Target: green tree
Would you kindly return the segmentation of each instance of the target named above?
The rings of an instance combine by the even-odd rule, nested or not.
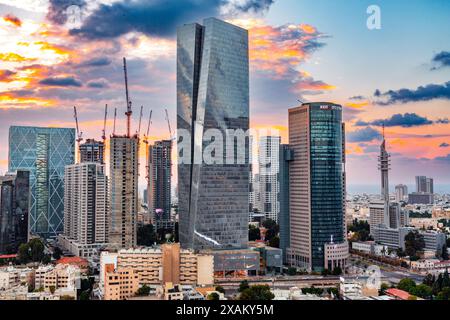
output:
[[[221,293],[224,294],[225,294],[225,289],[221,286],[216,286],[215,289],[216,291]]]
[[[27,244],[21,244],[19,247],[18,251],[18,255],[17,259],[19,260],[19,263],[24,264],[28,263],[31,259],[30,253],[29,250],[29,245]]]
[[[274,237],[269,240],[269,246],[275,248],[279,248],[280,243],[280,239],[278,235]]]
[[[386,291],[387,290],[389,289],[389,285],[385,283],[383,283],[380,285],[379,294],[380,295],[385,295]]]
[[[450,300],[450,287],[445,287],[447,288],[443,288],[442,291],[439,292],[436,297],[437,300]]]
[[[337,276],[342,274],[342,272],[343,272],[341,267],[338,266],[334,268],[332,272],[333,275]]]
[[[297,275],[297,269],[294,267],[289,267],[287,270],[287,274],[291,276],[293,276]]]
[[[250,288],[249,284],[247,280],[243,280],[240,284],[239,287],[238,292],[240,292],[240,293],[249,288]]]
[[[267,285],[255,285],[246,289],[240,293],[239,300],[253,300],[253,301],[257,300],[264,301],[271,300],[275,297],[273,293],[270,291],[270,287]]]
[[[36,262],[41,262],[44,257],[44,250],[45,248],[43,243],[41,239],[37,238],[36,238],[29,240],[28,244],[30,252],[30,255],[31,261]]]
[[[443,289],[442,285],[443,281],[443,277],[442,274],[439,274],[438,277],[432,286],[432,290],[434,295],[436,295]]]
[[[443,275],[442,277],[442,281],[441,288],[450,287],[450,280],[448,270],[446,270]]]
[[[424,284],[420,284],[412,288],[410,292],[409,290],[409,293],[421,298],[426,299],[431,299],[432,295],[432,288]]]
[[[150,292],[150,287],[145,284],[139,288],[137,292],[137,295],[140,296],[148,296]]]
[[[442,248],[442,251],[441,256],[443,260],[449,260],[449,256],[447,248],[447,246],[445,243]]]
[[[253,241],[260,240],[261,238],[260,233],[260,229],[256,227],[253,225],[249,225],[249,241]]]
[[[218,293],[214,292],[210,293],[207,297],[207,300],[220,300],[220,297]]]
[[[80,295],[79,300],[81,300],[85,301],[90,300],[90,291],[88,290],[84,290],[86,291],[82,291]]]
[[[55,260],[59,260],[61,257],[63,253],[61,249],[58,247],[54,247],[53,254],[54,255],[52,255]]]
[[[416,230],[408,233],[405,237],[405,251],[408,256],[412,257],[416,257],[418,253],[418,252],[423,250],[425,246],[425,241],[423,235],[419,234],[420,233]]]
[[[427,274],[427,275],[423,280],[423,284],[427,285],[428,286],[432,287],[434,283],[436,280],[435,276],[431,274]]]
[[[151,246],[155,244],[156,240],[156,233],[154,232],[154,228],[152,224],[148,224],[144,225],[140,225],[137,230],[137,245],[144,246]]]
[[[52,294],[54,294],[56,289],[56,287],[54,286],[49,286],[49,289]]]
[[[416,287],[416,284],[412,279],[408,278],[403,278],[399,283],[397,286],[398,289],[403,290],[409,292],[415,287]]]

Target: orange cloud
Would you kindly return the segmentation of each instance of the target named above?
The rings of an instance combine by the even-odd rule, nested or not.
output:
[[[71,53],[71,52],[68,48],[61,46],[60,46],[43,41],[36,41],[38,42],[34,42],[34,44],[39,45],[41,50],[45,50],[52,51],[57,54],[62,55],[67,55]]]
[[[10,62],[19,62],[30,61],[34,61],[37,59],[35,58],[27,58],[15,53],[10,52],[8,53],[0,53],[0,59],[1,61]]]
[[[3,17],[3,19],[4,21],[9,23],[18,27],[21,27],[22,23],[20,19],[17,17],[11,14],[8,14]]]
[[[273,26],[267,25],[264,21],[256,19],[251,19],[247,20],[242,19],[238,20],[231,20],[230,22],[248,29],[249,33],[249,56],[251,64],[251,68],[257,71],[262,72],[277,80],[290,80],[293,84],[292,89],[295,91],[322,91],[335,89],[335,87],[321,81],[314,80],[312,76],[303,71],[298,71],[298,66],[306,61],[312,53],[323,45],[318,41],[323,35],[319,33],[315,27],[307,24],[288,24],[280,26]]]
[[[350,102],[346,103],[346,106],[352,108],[356,109],[360,109],[369,105],[369,101],[365,101],[363,102],[358,103],[356,102]]]

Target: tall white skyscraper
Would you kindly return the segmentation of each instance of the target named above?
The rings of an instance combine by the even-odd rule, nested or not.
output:
[[[103,246],[108,242],[108,221],[109,213],[108,180],[105,174],[105,166],[98,163],[92,163],[87,162],[68,166],[65,168],[64,221],[64,235],[59,237],[59,243],[67,250],[76,255],[87,257],[93,254],[93,250],[98,249]]]
[[[266,219],[271,219],[277,222],[280,210],[280,205],[278,195],[280,190],[279,179],[279,157],[281,138],[280,136],[262,136],[259,140],[258,162],[260,179],[259,183],[260,187],[260,207]]]

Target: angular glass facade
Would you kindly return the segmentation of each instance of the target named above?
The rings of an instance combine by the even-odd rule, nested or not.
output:
[[[343,217],[343,179],[342,170],[343,164],[342,153],[342,106],[330,104],[318,103],[316,104],[310,104],[310,145],[311,213],[311,233],[312,269],[320,269],[324,267],[324,245],[331,242],[340,243],[344,242]]]
[[[221,249],[246,247],[248,239],[248,178],[249,172],[248,149],[248,137],[245,138],[244,146],[240,147],[234,139],[227,150],[233,152],[233,160],[244,159],[241,161],[227,162],[230,158],[225,145],[228,130],[241,130],[246,133],[249,127],[249,82],[248,31],[214,18],[204,20],[203,26],[196,24],[181,26],[177,32],[177,125],[179,141],[178,157],[184,158],[184,162],[178,164],[178,178],[180,233],[180,244],[186,248],[203,249],[210,248]],[[206,163],[202,157],[205,150],[217,138],[222,138],[224,142],[223,155],[214,154],[217,161]],[[181,139],[189,139],[190,148],[180,149]],[[212,130],[219,134],[214,139],[203,136]],[[187,132],[189,136],[181,134],[181,130]]]
[[[17,252],[19,245],[28,241],[28,224],[30,201],[29,171],[22,171],[20,170],[15,173],[4,176],[0,176],[0,254],[9,254]]]
[[[30,232],[45,238],[55,238],[58,234],[63,232],[64,184],[64,167],[74,163],[75,149],[75,129],[67,128],[45,128],[33,127],[11,126],[9,132],[9,171],[14,172],[18,170],[28,170],[30,174],[31,199],[30,206]]]

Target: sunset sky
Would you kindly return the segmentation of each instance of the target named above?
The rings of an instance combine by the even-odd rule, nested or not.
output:
[[[450,190],[450,0],[347,0],[343,1],[329,0],[114,0],[0,0],[0,174],[7,170],[8,146],[8,130],[11,125],[74,127],[73,106],[77,106],[83,138],[100,138],[105,104],[109,105],[109,119],[107,132],[111,133],[113,108],[118,107],[118,132],[125,132],[125,97],[123,80],[122,57],[127,57],[130,93],[134,108],[134,124],[136,128],[140,105],[144,105],[144,119],[153,109],[153,121],[150,134],[152,140],[168,138],[169,133],[163,109],[168,108],[172,127],[176,128],[176,27],[183,23],[200,22],[204,18],[215,16],[248,29],[250,40],[251,127],[256,128],[277,128],[287,144],[287,109],[298,104],[297,99],[304,101],[329,101],[342,104],[347,127],[348,181],[352,188],[375,186],[380,184],[376,161],[381,137],[381,127],[384,122],[388,149],[392,156],[391,184],[403,183],[413,186],[415,174],[434,177],[437,192]],[[377,4],[381,10],[381,30],[369,30],[366,25],[368,5]]]

